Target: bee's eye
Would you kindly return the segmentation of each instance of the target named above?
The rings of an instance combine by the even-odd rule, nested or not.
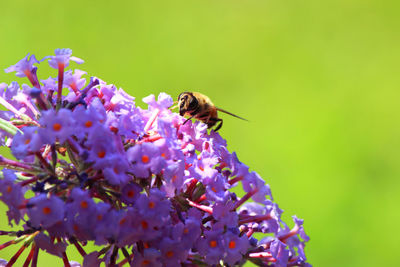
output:
[[[198,100],[194,97],[190,99],[189,108],[190,109],[196,109],[196,108],[198,105]]]

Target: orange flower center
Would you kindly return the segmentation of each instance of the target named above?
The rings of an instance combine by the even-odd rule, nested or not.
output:
[[[147,229],[148,228],[148,224],[147,221],[143,221],[142,220],[141,225],[143,229]]]
[[[134,190],[130,190],[127,192],[127,196],[130,198],[134,197],[135,195],[135,194]]]
[[[155,203],[152,201],[150,201],[148,205],[149,208],[152,209],[155,207]]]
[[[97,155],[99,158],[104,158],[106,154],[107,153],[103,150],[102,150],[98,152]]]
[[[62,125],[59,123],[54,123],[53,126],[53,130],[56,131],[60,131],[62,129]]]
[[[229,247],[230,249],[234,249],[236,246],[236,242],[234,241],[230,241],[229,243]]]
[[[217,246],[217,242],[214,240],[213,240],[209,242],[210,247],[215,248]]]
[[[142,262],[142,266],[146,266],[150,265],[150,261],[146,259],[147,260],[143,260]]]
[[[84,209],[88,208],[88,204],[87,201],[81,201],[80,206],[82,206],[80,207]]]
[[[168,251],[166,254],[167,257],[170,258],[174,256],[174,252],[172,251]]]
[[[147,155],[143,155],[142,158],[142,162],[144,163],[148,163],[150,159],[149,158]]]
[[[86,128],[90,128],[93,124],[92,121],[86,121],[84,125],[85,125]]]
[[[45,206],[42,210],[43,214],[47,215],[51,213],[51,208],[50,208],[46,206],[46,208]]]
[[[31,142],[31,139],[26,139],[24,143],[27,145],[28,144]]]

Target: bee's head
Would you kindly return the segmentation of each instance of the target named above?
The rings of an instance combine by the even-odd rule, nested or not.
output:
[[[179,112],[182,117],[186,112],[190,113],[195,110],[196,110],[198,106],[198,101],[196,97],[190,92],[183,92],[178,96],[178,100]]]

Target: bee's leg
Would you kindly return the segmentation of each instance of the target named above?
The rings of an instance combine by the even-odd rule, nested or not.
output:
[[[222,119],[218,118],[212,118],[212,119],[214,122],[214,124],[219,121],[219,123],[214,130],[216,132],[222,127],[223,121]]]
[[[194,117],[194,116],[189,117],[191,118],[186,119],[184,123],[181,125],[183,125]]]

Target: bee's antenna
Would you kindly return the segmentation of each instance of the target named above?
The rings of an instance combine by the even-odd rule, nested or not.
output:
[[[171,110],[172,110],[177,108],[178,106],[178,101],[175,101],[172,103],[176,105],[169,108]]]

